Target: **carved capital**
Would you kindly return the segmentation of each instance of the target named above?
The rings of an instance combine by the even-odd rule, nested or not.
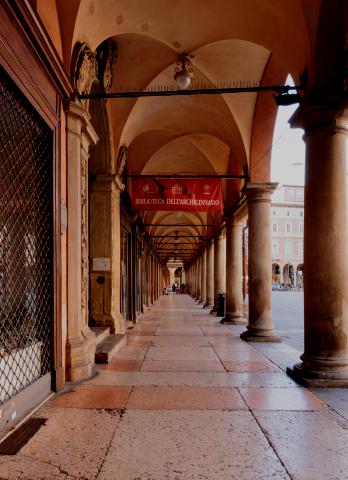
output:
[[[253,202],[271,202],[271,197],[274,191],[277,187],[279,183],[258,183],[248,182],[243,188],[243,192],[246,196],[248,200],[248,203]]]
[[[105,92],[109,92],[112,85],[113,79],[113,67],[116,62],[118,57],[117,52],[117,45],[112,39],[108,39],[101,44],[97,49],[96,53],[96,57],[98,65],[98,79],[100,84],[103,88]]]
[[[75,90],[77,91],[79,95],[86,94],[90,93],[93,82],[98,79],[98,66],[97,61],[95,55],[90,48],[86,43],[78,43],[75,48],[73,66],[73,71],[72,73]]]
[[[117,176],[120,178],[122,177],[125,166],[126,166],[128,154],[128,150],[126,146],[124,146],[124,145],[120,147],[117,160],[116,171]]]
[[[309,135],[314,132],[327,130],[332,133],[339,131],[346,133],[348,133],[348,98],[325,98],[316,101],[312,100],[303,102],[299,108],[295,112],[289,120],[291,127],[296,128],[303,128],[305,131],[305,135]]]

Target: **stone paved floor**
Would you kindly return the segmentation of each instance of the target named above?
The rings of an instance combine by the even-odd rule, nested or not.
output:
[[[47,422],[15,456],[0,456],[0,479],[47,480],[53,479],[154,480],[222,479],[255,480],[341,480],[348,479],[348,414],[346,390],[312,392],[295,384],[284,372],[285,367],[298,359],[299,352],[285,344],[267,344],[251,345],[240,340],[239,335],[244,327],[222,326],[219,319],[210,315],[186,295],[172,295],[161,298],[128,335],[127,344],[109,366],[99,366],[97,376],[57,395],[34,414]]]

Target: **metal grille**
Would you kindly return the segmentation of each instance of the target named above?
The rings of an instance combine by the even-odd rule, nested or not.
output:
[[[0,68],[0,405],[51,370],[52,268],[52,190],[51,184],[52,140],[51,131],[4,72]]]

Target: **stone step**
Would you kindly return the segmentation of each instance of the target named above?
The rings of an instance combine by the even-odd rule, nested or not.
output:
[[[109,334],[100,344],[97,345],[95,356],[95,364],[107,364],[111,362],[115,355],[122,347],[126,345],[127,340],[125,335],[113,335]]]
[[[110,333],[110,327],[90,327],[90,330],[95,333],[96,339],[96,345],[98,345],[106,339]]]

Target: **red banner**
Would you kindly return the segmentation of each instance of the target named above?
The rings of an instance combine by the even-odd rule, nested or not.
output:
[[[132,179],[132,207],[134,210],[169,211],[178,210],[191,211],[223,211],[223,206],[221,184],[221,180],[212,178],[202,179],[170,179],[142,178]]]

